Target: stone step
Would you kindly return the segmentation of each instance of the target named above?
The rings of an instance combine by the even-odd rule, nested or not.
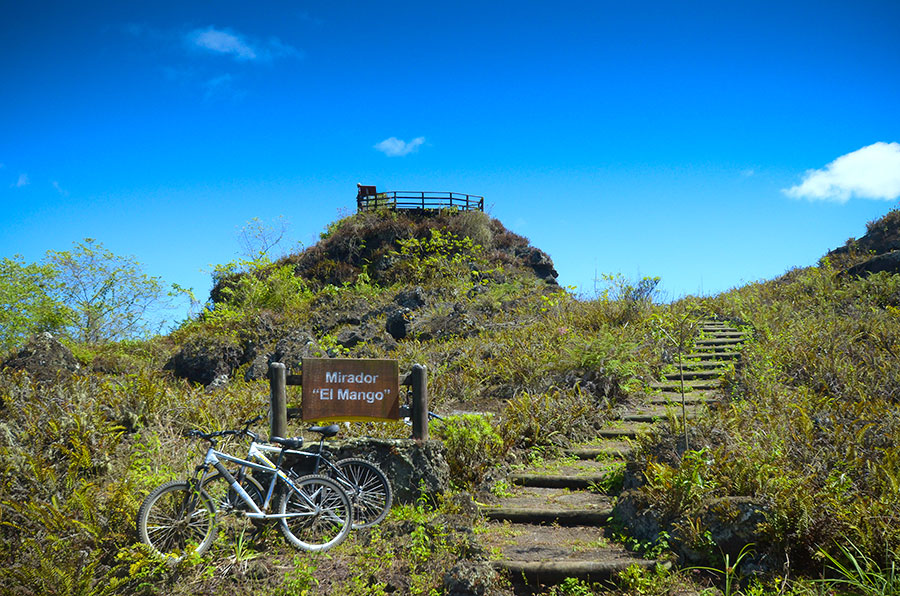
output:
[[[680,392],[664,392],[651,396],[646,402],[653,405],[662,405],[671,404],[680,406],[682,399]],[[686,404],[694,404],[711,403],[717,401],[714,392],[691,392],[684,395],[684,400]]]
[[[495,521],[505,521],[522,524],[548,525],[555,524],[570,526],[602,526],[606,524],[612,514],[612,508],[594,510],[582,509],[552,510],[537,508],[486,507],[482,509],[482,513],[487,519]]]
[[[511,473],[510,480],[518,486],[531,487],[577,489],[586,489],[594,485],[602,483],[608,474],[614,469],[617,462],[589,460],[579,460],[574,462],[562,461],[547,461],[539,467]]]
[[[699,370],[720,371],[726,368],[729,363],[727,362],[716,360],[688,360],[686,354],[683,364],[684,370]],[[677,361],[670,366],[677,370],[680,367]]]
[[[714,354],[717,358],[719,354],[723,353],[734,352],[734,348],[740,346],[704,345],[695,345],[694,348],[695,353],[702,354]]]
[[[665,418],[669,411],[677,411],[680,416],[681,408],[681,401],[679,396],[679,399],[660,403],[653,403],[651,402],[639,405],[632,405],[620,415],[622,420],[634,420],[633,416],[648,416],[660,418]],[[688,412],[701,411],[705,410],[710,401],[695,400],[691,402],[685,399],[685,407]]]
[[[713,331],[705,330],[701,330],[701,335],[700,339],[719,338],[719,339],[728,338],[740,338],[745,339],[749,336],[743,332],[735,330],[717,330]]]
[[[619,439],[626,438],[633,439],[648,433],[652,425],[643,423],[632,422],[615,426],[604,428],[597,431],[597,436],[601,438],[612,439]]]
[[[719,379],[713,380],[694,380],[684,383],[684,391],[688,392],[718,389],[721,385]],[[649,387],[653,389],[666,390],[679,393],[682,389],[680,381],[676,381],[666,380],[668,381],[650,382]]]
[[[559,560],[526,561],[510,560],[500,560],[491,562],[496,570],[506,573],[517,581],[523,577],[529,584],[543,586],[559,584],[569,578],[575,578],[590,582],[599,582],[610,581],[633,565],[648,569],[654,568],[657,562],[652,560],[642,559],[625,555],[622,559],[608,561],[604,560],[575,560],[571,561]]]
[[[632,452],[632,447],[628,442],[608,440],[600,444],[595,444],[576,446],[566,450],[566,454],[582,459],[591,459],[593,460],[607,458],[621,458],[625,457]]]
[[[699,339],[694,342],[694,346],[731,346],[744,343],[744,338],[709,338],[707,339]]]
[[[679,380],[683,377],[685,380],[704,379],[717,379],[721,377],[725,370],[685,370],[682,372],[677,372],[667,373],[663,375],[666,380]]]
[[[485,547],[499,553],[499,559],[492,563],[496,570],[507,573],[512,582],[546,586],[560,583],[570,577],[595,582],[609,580],[632,565],[648,568],[655,567],[656,561],[638,557],[608,539],[603,528],[592,526],[579,526],[512,524],[500,522],[489,522],[480,537]]]
[[[736,359],[740,357],[740,352],[732,351],[721,351],[717,352],[696,352],[684,355],[684,359],[695,359],[703,361],[727,361]]]
[[[480,506],[482,513],[489,519],[516,523],[541,524],[589,525],[598,526],[605,525],[612,511],[613,499],[609,496],[592,492],[560,488],[515,486],[510,494],[499,498],[497,502]]]

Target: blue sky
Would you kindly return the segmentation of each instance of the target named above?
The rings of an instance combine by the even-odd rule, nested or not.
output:
[[[659,275],[668,297],[716,292],[812,263],[896,205],[900,190],[900,2],[812,2],[219,2],[1,2],[0,28],[0,256],[22,255],[31,262],[89,236],[144,263],[147,272],[207,295],[211,266],[237,258],[237,230],[251,218],[289,220],[289,240],[311,245],[328,223],[353,208],[357,181],[387,190],[445,190],[484,195],[490,214],[552,256],[563,283],[590,293],[597,274]]]

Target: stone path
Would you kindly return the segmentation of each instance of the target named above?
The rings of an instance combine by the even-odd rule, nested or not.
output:
[[[494,566],[508,572],[515,583],[551,585],[570,577],[596,581],[607,579],[631,565],[653,566],[655,561],[637,557],[615,542],[605,527],[611,514],[613,496],[603,489],[611,472],[622,465],[631,448],[629,441],[672,412],[681,416],[681,379],[678,372],[665,374],[665,379],[650,386],[657,391],[638,404],[631,406],[606,428],[600,430],[595,442],[570,449],[563,458],[540,461],[511,475],[512,489],[494,503],[481,507],[489,523],[483,538],[498,556]],[[707,404],[715,401],[722,374],[729,362],[739,357],[739,349],[746,335],[728,323],[704,321],[693,352],[684,356],[685,407],[688,417],[700,415]]]

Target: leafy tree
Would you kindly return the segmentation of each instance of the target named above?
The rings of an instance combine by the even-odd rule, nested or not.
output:
[[[67,309],[50,295],[56,283],[54,270],[48,265],[26,264],[20,254],[13,257],[0,260],[0,351],[7,351],[21,344],[29,336],[37,332],[58,330],[66,324]]]
[[[149,277],[143,272],[141,264],[133,258],[115,255],[94,239],[86,238],[82,243],[75,243],[72,251],[47,251],[46,264],[54,269],[57,282],[51,294],[68,307],[66,326],[74,339],[91,343],[99,343],[137,337],[156,331],[146,317],[155,308],[163,305],[163,290],[160,277]]]

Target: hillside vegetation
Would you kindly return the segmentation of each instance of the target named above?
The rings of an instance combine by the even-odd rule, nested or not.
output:
[[[210,301],[168,336],[104,343],[64,342],[78,360],[47,379],[21,369],[13,349],[0,376],[0,451],[4,478],[0,490],[0,583],[9,594],[167,594],[176,593],[339,594],[441,593],[443,574],[459,559],[490,556],[479,549],[465,502],[459,495],[398,507],[381,527],[356,534],[328,555],[317,557],[285,547],[273,531],[245,541],[243,535],[222,536],[206,558],[174,565],[155,562],[135,542],[134,517],[143,495],[162,482],[185,475],[197,461],[197,446],[180,435],[186,428],[225,429],[266,410],[268,400],[267,365],[276,360],[297,368],[303,356],[389,357],[398,359],[402,371],[417,363],[428,366],[432,410],[452,416],[433,424],[432,434],[445,439],[454,489],[463,496],[492,488],[510,460],[588,439],[610,412],[658,378],[699,319],[713,316],[751,326],[755,334],[739,366],[728,373],[727,404],[688,424],[689,450],[678,422],[642,443],[629,466],[630,486],[642,492],[665,532],[656,541],[688,543],[715,565],[720,554],[697,520],[700,509],[714,497],[750,496],[768,512],[750,560],[763,572],[756,592],[785,591],[784,579],[819,576],[829,555],[843,561],[851,551],[881,573],[900,552],[900,408],[900,276],[885,271],[857,278],[844,270],[872,256],[858,252],[709,298],[687,298],[668,305],[653,303],[654,279],[631,281],[612,275],[599,295],[579,298],[557,285],[550,257],[482,213],[441,212],[419,215],[386,212],[352,215],[330,225],[317,245],[274,262],[261,257],[219,266]],[[353,424],[348,434],[405,437],[410,431],[402,424]],[[642,593],[668,590],[669,582],[631,579],[621,589]],[[792,591],[821,592],[822,586],[797,581]],[[872,226],[898,228],[894,212]]]

